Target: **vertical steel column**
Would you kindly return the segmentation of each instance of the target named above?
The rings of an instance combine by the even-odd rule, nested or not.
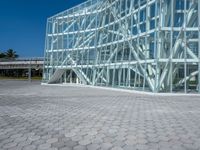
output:
[[[64,83],[68,82],[67,81],[66,76],[66,71],[65,69],[64,76]]]
[[[159,70],[158,66],[159,62],[159,56],[158,58],[159,52],[158,54],[159,49],[158,49],[159,47],[158,46],[159,40],[157,43],[158,38],[158,34],[157,36],[159,28],[157,20],[158,15],[160,17],[158,10],[158,1],[160,0],[156,0],[155,5],[155,28],[154,32],[155,30],[154,37],[154,57],[156,65],[155,65],[156,67],[156,71],[154,81],[154,91],[152,92],[156,93],[158,92],[158,88],[157,87],[159,86],[157,86],[159,78],[158,75],[159,77]],[[159,20],[160,22],[160,19]]]
[[[173,55],[171,55],[172,54],[174,53],[173,46],[173,35],[174,31],[173,27],[174,23],[174,7],[175,9],[174,5],[174,1],[171,1],[171,10],[170,14],[171,12],[171,16],[170,20],[171,19],[170,23],[170,66],[169,70],[170,82],[170,93],[172,93],[173,89],[173,73],[172,75],[173,68],[173,64],[172,59],[173,61]]]
[[[70,71],[70,83],[74,82],[72,80],[72,68]]]
[[[136,21],[137,25],[136,23],[137,27],[137,45],[140,45],[140,38],[139,34],[141,33],[140,26],[140,15],[141,9],[140,11],[141,6],[140,8],[141,0],[138,0],[138,6],[137,19],[137,23]],[[140,87],[138,85],[139,81],[139,77],[137,77],[141,75],[137,73],[139,72],[137,71],[135,78],[135,82],[134,80],[135,84],[134,82],[134,87],[136,86]],[[138,61],[136,67],[137,69],[138,71],[138,63],[139,63]],[[137,49],[137,53],[139,54],[139,49]]]
[[[64,31],[63,33],[64,29],[64,15],[62,12],[62,21],[61,19],[62,25],[62,42],[61,40],[62,44],[62,54],[60,55],[63,55],[59,57],[61,57],[61,62],[60,63],[61,65],[64,60],[64,58],[63,57],[66,49],[64,47]],[[64,80],[66,80],[66,74],[64,74]],[[66,70],[65,71],[66,73]]]
[[[49,60],[48,57],[48,52],[49,46],[48,42],[49,43],[48,38],[47,34],[48,35],[49,28],[49,24],[48,20],[50,19],[47,19],[46,26],[46,31],[45,35],[46,33],[45,40],[44,55],[44,59],[43,70],[42,81],[45,82],[46,82],[48,75],[47,76],[48,71],[49,70],[44,67],[49,64],[47,60]]]
[[[108,65],[107,67],[107,69],[106,74],[107,72],[106,76],[107,82],[106,81],[106,86],[109,86],[110,74],[110,70]]]
[[[96,58],[94,58],[94,62],[93,65],[95,65],[96,65],[97,65],[99,53],[99,51],[97,51],[97,47],[98,39],[97,41],[98,37],[98,33],[97,30],[98,32],[97,28],[99,27],[97,23],[98,23],[98,18],[96,13],[95,20],[95,26],[96,30],[95,31],[95,35],[94,39],[95,37],[94,44],[95,45],[94,48],[95,46],[94,50],[96,55]],[[92,69],[92,84],[94,87],[95,84],[96,74],[97,70],[96,72],[97,68],[96,66],[95,67],[93,66]],[[97,3],[99,2],[98,0]]]
[[[198,27],[199,31],[198,29],[199,33],[198,36],[199,34],[198,41],[198,57],[199,61],[198,66],[198,91],[200,94],[200,0],[198,0]]]
[[[148,66],[147,62],[147,59],[149,59],[148,55],[149,57],[149,52],[150,48],[149,46],[148,35],[147,37],[148,33],[147,33],[150,29],[150,9],[149,0],[147,0],[146,13],[146,27],[145,31],[146,29],[145,34],[146,34],[145,37],[145,42],[144,40],[145,46],[145,54],[144,52],[145,58],[145,70],[147,70],[147,64]],[[147,74],[148,76],[147,71],[145,71],[146,76],[145,74],[144,77],[143,88],[143,92],[145,90],[146,78]]]
[[[186,37],[186,25],[187,21],[186,14],[186,0],[184,0],[184,22],[186,23],[183,23],[183,27],[184,37],[184,41],[183,39],[184,43],[184,82],[185,80],[184,85],[184,92],[187,93],[187,84],[186,80],[187,74],[187,56],[186,49],[187,51],[186,46],[186,42],[187,44]]]

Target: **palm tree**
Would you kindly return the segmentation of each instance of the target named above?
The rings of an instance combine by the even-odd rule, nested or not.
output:
[[[17,52],[12,49],[9,49],[5,52],[6,58],[10,59],[14,59],[18,57],[19,56],[15,53]]]
[[[0,58],[5,58],[6,55],[2,52],[0,52]]]

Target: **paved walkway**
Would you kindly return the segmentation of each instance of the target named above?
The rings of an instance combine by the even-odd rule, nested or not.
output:
[[[186,150],[200,150],[200,97],[194,96],[168,96],[166,97],[135,94],[83,87],[68,87],[42,86],[37,82],[30,83],[23,81],[10,81],[2,80],[0,83],[0,149],[3,150],[31,150],[36,149],[40,150],[44,149],[49,150],[97,150],[95,149],[104,150],[110,149],[115,150],[136,150]]]

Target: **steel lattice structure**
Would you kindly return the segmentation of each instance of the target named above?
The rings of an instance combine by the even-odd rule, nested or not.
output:
[[[53,83],[72,82],[97,86],[104,86],[122,88],[128,88],[156,92],[169,92],[182,91],[186,93],[192,91],[200,92],[200,6],[200,0],[91,0],[58,14],[52,17],[48,18],[47,25],[44,72],[43,77],[43,82],[49,84]]]

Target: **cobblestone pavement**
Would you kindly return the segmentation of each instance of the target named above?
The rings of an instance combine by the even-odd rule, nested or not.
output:
[[[41,86],[38,81],[30,83],[23,81],[10,81],[2,80],[0,83],[0,150],[45,150],[98,150],[105,150],[109,149],[114,150],[158,150],[200,150],[200,97],[196,96],[154,96],[105,90],[86,87],[58,86]]]

